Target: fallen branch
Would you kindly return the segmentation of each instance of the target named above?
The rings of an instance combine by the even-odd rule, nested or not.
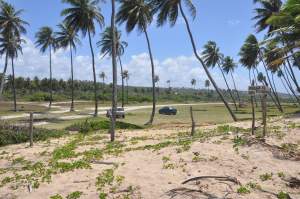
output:
[[[236,179],[238,178],[227,176],[199,176],[201,177],[197,177],[191,178],[181,183],[183,184],[187,184],[189,182],[196,181],[204,179],[215,179],[221,181],[227,181],[232,182],[239,185],[242,184]]]

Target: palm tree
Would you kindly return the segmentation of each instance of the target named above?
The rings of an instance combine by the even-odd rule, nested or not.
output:
[[[26,30],[25,25],[29,25],[26,21],[22,20],[21,16],[23,12],[23,10],[17,10],[10,4],[3,1],[2,1],[0,5],[0,33],[2,38],[5,39],[3,38],[15,37],[20,38],[21,34],[25,34]],[[0,84],[0,100],[1,98],[4,87],[5,81],[5,77],[8,65],[8,53],[6,50],[1,53],[0,52],[0,56],[5,56],[5,63],[3,73],[2,71],[2,76]]]
[[[98,43],[97,41],[97,46],[101,48],[101,54],[103,54],[103,57],[107,55],[108,53],[111,57],[112,55],[112,29],[109,27],[107,27],[103,33],[101,35],[101,39]],[[125,49],[128,45],[128,43],[124,41],[121,41],[121,32],[116,29],[116,34],[115,32],[117,45],[116,49],[117,51],[117,55],[119,62],[121,71],[122,85],[122,107],[124,107],[124,79],[122,75],[123,73],[123,67],[121,59],[121,57],[124,53]]]
[[[105,82],[106,76],[105,72],[101,72],[99,75],[99,78],[102,79],[102,86],[103,100],[105,99]]]
[[[212,77],[206,65],[198,53],[194,38],[192,34],[189,22],[187,17],[183,9],[182,2],[184,2],[192,16],[194,19],[196,16],[196,9],[192,2],[192,0],[151,0],[152,5],[154,5],[154,12],[158,12],[158,16],[157,20],[158,26],[162,26],[163,25],[168,21],[169,21],[171,26],[175,25],[178,18],[180,12],[184,20],[190,38],[194,53],[196,57],[203,67],[209,79],[213,85],[220,97],[224,104],[228,110],[234,121],[238,121],[234,113],[220,91],[216,83]]]
[[[112,62],[113,80],[113,84],[112,109],[111,128],[111,141],[113,142],[115,139],[115,126],[116,118],[117,100],[117,57],[117,38],[115,33],[118,31],[115,28],[115,0],[111,0],[112,13],[111,14],[111,24],[112,42]]]
[[[160,79],[159,75],[155,75],[155,76],[154,80],[156,84],[157,96],[157,100],[159,97],[159,83]]]
[[[194,88],[195,91],[196,82],[196,79],[193,78],[191,81],[191,84]]]
[[[71,91],[72,89],[71,104],[70,111],[73,112],[74,110],[74,79],[73,60],[73,50],[76,51],[76,44],[80,44],[80,39],[78,38],[78,34],[72,29],[71,28],[66,26],[66,24],[59,24],[58,26],[60,30],[60,31],[56,33],[56,39],[58,46],[63,48],[65,49],[69,48],[70,52],[71,70]]]
[[[52,104],[53,98],[53,91],[52,72],[52,50],[54,50],[55,51],[57,46],[56,45],[56,41],[54,33],[52,29],[52,28],[46,26],[46,27],[39,28],[41,29],[36,33],[35,38],[36,36],[36,46],[39,47],[41,52],[44,53],[48,50],[49,50],[49,59],[50,77],[50,92],[49,107],[50,109]]]
[[[205,86],[207,89],[207,93],[209,93],[210,83],[210,81],[209,80],[205,80]]]
[[[268,29],[269,36],[275,33],[279,33],[281,41],[284,45],[293,45],[287,41],[287,37],[289,33],[282,28],[277,26],[281,23],[286,26],[295,27],[289,23],[294,20],[292,20],[292,16],[287,16],[287,11],[291,8],[296,8],[295,1],[288,1],[284,7],[283,6],[284,13],[280,14],[282,6],[282,0],[254,0],[254,3],[259,3],[261,6],[255,9],[256,16],[252,20],[257,20],[256,24],[257,32],[260,32],[266,29]],[[289,58],[286,59],[288,64],[290,73],[291,73],[291,77],[299,92],[300,92],[300,87],[297,80],[291,64]],[[298,66],[300,66],[300,62],[296,57],[293,51],[293,48],[287,48],[291,53],[291,55]],[[286,49],[285,51],[285,54],[288,58]],[[297,32],[296,35],[300,35]],[[299,13],[294,11],[293,11],[295,13]]]
[[[152,98],[153,103],[151,117],[150,115],[150,120],[145,124],[150,126],[153,122],[156,110],[156,101],[155,82],[154,77],[155,79],[155,72],[154,61],[151,48],[150,41],[148,34],[147,27],[151,24],[153,17],[151,3],[148,3],[144,0],[120,0],[121,6],[120,4],[120,9],[117,15],[117,22],[120,24],[126,23],[126,30],[128,33],[133,31],[135,28],[139,31],[144,33],[145,35],[148,47],[148,50],[150,57],[152,73]]]
[[[202,53],[205,64],[209,67],[214,67],[217,65],[219,69],[220,70],[224,80],[227,87],[227,91],[229,92],[231,99],[232,99],[235,106],[236,110],[238,109],[236,103],[226,78],[223,70],[221,66],[223,61],[223,54],[221,54],[219,49],[214,41],[208,41],[208,43],[204,46],[204,50]]]
[[[292,87],[290,87],[289,83],[288,83],[283,80],[285,80],[285,76],[282,70],[278,70],[277,73],[277,77],[280,78],[281,82],[285,89],[288,95],[289,95],[292,99],[294,95],[294,97],[297,101],[298,104],[300,104],[300,100],[299,98],[296,94]],[[289,90],[291,91],[292,95],[290,94]]]
[[[122,79],[123,77],[126,81],[126,102],[128,105],[128,99],[129,95],[128,88],[129,90],[128,81],[130,77],[128,70],[124,70],[123,72]]]
[[[241,106],[241,101],[239,93],[237,89],[237,88],[234,77],[233,78],[233,73],[235,69],[237,66],[236,62],[235,64],[233,59],[234,58],[232,58],[228,56],[224,58],[223,66],[222,66],[224,71],[226,71],[224,72],[228,74],[230,73],[233,83],[238,99],[239,103],[239,106]]]
[[[249,76],[250,84],[252,83],[251,76],[251,70],[256,70],[257,74],[258,73],[257,68],[258,63],[261,61],[263,64],[265,71],[267,75],[269,84],[265,82],[268,87],[269,85],[273,93],[270,93],[270,96],[274,102],[274,103],[281,112],[283,111],[279,100],[278,97],[275,92],[271,83],[266,65],[264,60],[262,54],[259,44],[256,38],[253,34],[252,34],[248,36],[239,53],[240,57],[240,63],[249,70]],[[275,98],[274,100],[273,96],[274,94]]]
[[[282,1],[280,0],[253,0],[255,4],[256,3],[259,3],[261,7],[255,9],[256,16],[252,18],[254,19],[252,20],[257,20],[255,27],[257,28],[257,32],[260,32],[267,29],[269,33],[275,30],[277,28],[273,26],[268,24],[267,22],[270,17],[275,13],[279,13],[280,9],[282,5]]]
[[[94,82],[94,93],[95,109],[94,116],[97,117],[98,113],[98,107],[97,84],[95,64],[95,57],[92,42],[92,36],[95,35],[96,28],[95,23],[97,23],[102,28],[104,24],[104,18],[98,5],[101,0],[63,0],[63,2],[68,3],[71,7],[63,10],[61,14],[63,16],[65,16],[64,23],[73,30],[77,32],[80,31],[84,37],[88,35],[90,49],[92,57],[93,80]]]
[[[11,59],[12,73],[12,85],[13,89],[14,105],[14,110],[16,113],[17,109],[16,95],[15,80],[15,74],[14,63],[14,59],[18,57],[18,52],[22,53],[22,49],[21,44],[26,42],[25,41],[25,40],[19,38],[19,37],[15,35],[11,35],[3,38],[0,38],[0,44],[1,42],[0,48],[0,52],[6,53],[8,57],[9,58]]]

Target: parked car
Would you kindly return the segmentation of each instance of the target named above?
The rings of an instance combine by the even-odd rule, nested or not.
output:
[[[125,112],[124,108],[117,108],[116,113],[116,118],[125,118]],[[110,110],[107,110],[106,117],[110,118],[110,116],[112,113],[112,109],[108,109]]]
[[[172,107],[164,107],[159,110],[159,114],[166,115],[176,115],[177,113],[177,109],[176,109]]]

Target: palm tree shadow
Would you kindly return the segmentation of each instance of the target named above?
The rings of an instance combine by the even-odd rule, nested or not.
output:
[[[176,188],[171,190],[166,193],[166,195],[170,197],[170,199],[176,198],[177,197],[182,198],[182,197],[186,198],[195,199],[222,199],[218,197],[217,196],[210,193],[201,191],[202,190],[193,189],[182,187],[180,188]]]

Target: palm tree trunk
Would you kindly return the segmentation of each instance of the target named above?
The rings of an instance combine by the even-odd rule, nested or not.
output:
[[[13,58],[11,58],[12,70],[12,77],[13,75],[12,80],[13,93],[14,101],[14,111],[17,112],[17,108],[16,95],[15,81],[15,77],[14,64]]]
[[[49,49],[50,57],[50,61],[49,59],[50,63],[50,95],[49,108],[51,108],[53,99],[53,90],[52,75],[52,49],[50,45]]]
[[[293,94],[295,93],[291,93],[294,95],[291,95],[286,85],[285,84],[284,79],[283,81],[282,77],[280,77],[281,82],[290,98],[291,98],[296,105],[297,102],[300,106],[300,102],[298,98],[297,98],[298,97]],[[296,102],[295,100],[296,99]]]
[[[262,61],[267,77],[269,84],[273,94],[274,94],[275,98],[277,102],[276,107],[277,105],[278,110],[281,112],[283,112],[283,109],[280,102],[279,98],[272,85],[272,82],[271,82],[267,68],[262,55],[261,52],[259,52],[261,61]]]
[[[300,105],[300,100],[298,96],[296,94],[288,78],[289,77],[285,77],[287,76],[283,73],[283,77],[288,87],[297,100]],[[284,69],[286,70],[285,66]]]
[[[288,71],[291,77],[291,78],[293,81],[296,87],[298,92],[300,92],[300,88],[297,80],[292,67],[290,62],[288,58],[287,60],[288,66],[289,71]]]
[[[96,72],[95,65],[95,59],[92,43],[91,38],[91,34],[89,28],[88,31],[89,42],[92,58],[92,64],[93,72],[94,88],[94,94],[95,106],[94,117],[97,117],[98,115],[98,102],[97,89],[98,91],[97,86]]]
[[[118,56],[118,58],[120,66],[121,72],[122,86],[122,107],[124,107],[124,82],[123,71],[123,67],[122,62],[120,56]]]
[[[155,72],[154,63],[151,47],[150,42],[147,31],[146,27],[144,27],[144,31],[147,42],[149,55],[150,55],[151,66],[152,72],[152,99],[153,97],[152,102],[153,100],[152,112],[150,118],[150,120],[144,125],[152,125],[154,119],[156,108],[156,99],[155,82]]]
[[[71,104],[70,111],[73,112],[74,110],[74,78],[73,63],[73,58],[72,47],[70,44],[70,49],[71,65],[71,85],[72,89],[71,87],[72,92],[71,90],[72,95],[71,98],[72,98],[71,100]]]
[[[236,111],[238,111],[238,108],[235,100],[232,93],[228,83],[225,76],[224,72],[221,67],[219,63],[217,63],[219,68],[221,72],[226,85],[231,98],[232,98]]]
[[[116,118],[117,100],[117,60],[116,45],[115,22],[115,0],[111,0],[112,8],[111,20],[112,36],[112,64],[113,78],[113,82],[112,101],[112,108],[111,127],[110,131],[111,135],[111,141],[113,142],[115,139],[115,126]]]
[[[6,52],[5,60],[5,64],[4,69],[2,75],[1,83],[0,88],[0,100],[2,99],[2,95],[4,88],[5,81],[5,77],[8,65],[8,55]]]
[[[184,12],[180,1],[179,5],[181,14],[184,19],[188,33],[190,38],[194,53],[196,57],[199,61],[203,67],[209,79],[213,85],[216,91],[219,95],[219,96],[228,110],[231,116],[234,121],[237,121],[237,119],[234,113],[231,109],[229,105],[226,100],[225,100],[216,83],[212,77],[208,69],[203,61],[199,55],[198,55],[196,46],[191,30],[188,20]]]
[[[239,104],[240,107],[241,105],[241,101],[239,93],[236,86],[235,80],[233,76],[232,71],[230,71],[231,76],[235,90],[238,98]]]

